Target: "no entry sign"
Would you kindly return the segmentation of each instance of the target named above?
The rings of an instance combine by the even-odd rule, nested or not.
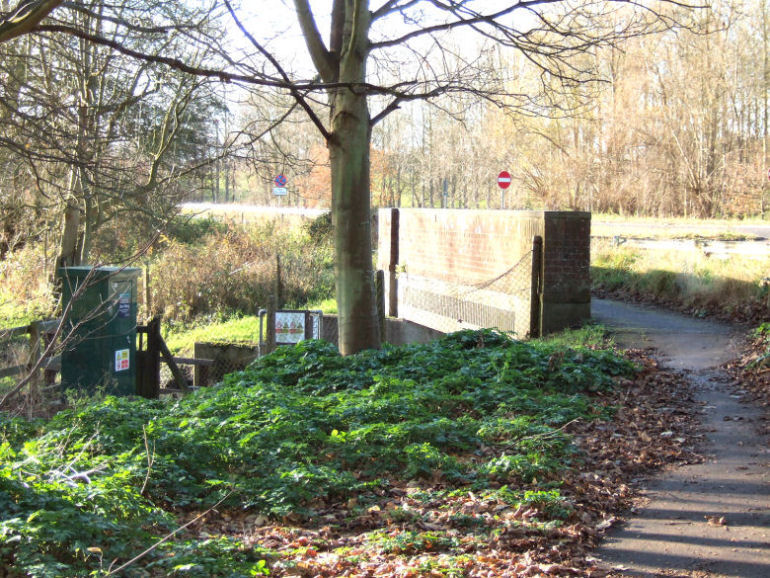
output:
[[[503,171],[499,173],[497,180],[498,186],[502,189],[506,189],[510,186],[511,182],[511,177],[510,173],[506,171]]]

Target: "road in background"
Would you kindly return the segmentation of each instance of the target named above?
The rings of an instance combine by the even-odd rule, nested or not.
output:
[[[327,213],[330,209],[311,209],[299,207],[264,206],[245,204],[230,204],[199,202],[181,203],[180,208],[185,212],[203,216],[210,215],[226,215],[231,218],[238,218],[242,217],[246,220],[253,220],[254,218],[277,217],[282,215],[299,216],[310,218],[315,218]]]
[[[634,237],[663,236],[671,238],[676,236],[699,235],[710,236],[723,235],[738,236],[745,235],[766,239],[770,238],[770,223],[766,224],[761,222],[751,223],[740,223],[697,221],[690,223],[677,220],[639,221],[635,219],[628,221],[615,220],[607,221],[597,219],[592,221],[592,236],[615,236]]]

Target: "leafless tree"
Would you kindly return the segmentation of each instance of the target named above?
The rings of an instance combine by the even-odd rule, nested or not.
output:
[[[661,30],[675,24],[668,8],[683,6],[675,2],[647,3],[633,1],[572,3],[558,0],[524,0],[500,2],[477,0],[335,0],[324,10],[306,0],[294,0],[294,11],[280,3],[274,7],[297,21],[316,74],[294,71],[294,57],[271,52],[268,38],[261,37],[229,0],[221,0],[252,51],[236,53],[206,35],[190,32],[187,39],[221,49],[220,59],[191,64],[179,50],[166,54],[148,54],[97,32],[78,30],[64,23],[50,23],[40,18],[51,4],[33,0],[30,21],[23,17],[15,30],[66,33],[108,46],[122,53],[202,77],[218,78],[245,87],[281,88],[308,116],[328,146],[331,166],[332,206],[335,227],[337,288],[340,331],[339,346],[343,355],[380,345],[372,278],[372,253],[370,229],[370,149],[373,126],[407,103],[465,92],[502,106],[544,110],[546,91],[512,85],[507,71],[490,66],[485,52],[493,47],[520,53],[539,71],[540,88],[568,87],[595,79],[596,73],[579,58],[594,47]],[[14,34],[14,21],[6,19],[0,26],[0,34]],[[327,112],[319,115],[318,106],[323,106]],[[327,35],[321,31],[320,25],[328,27]]]

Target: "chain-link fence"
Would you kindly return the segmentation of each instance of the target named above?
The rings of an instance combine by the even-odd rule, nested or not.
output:
[[[448,275],[443,279],[418,275],[405,270],[393,276],[390,281],[374,283],[378,289],[377,302],[381,318],[389,326],[381,333],[383,341],[400,343],[405,332],[399,332],[396,341],[392,341],[391,323],[398,322],[385,317],[386,313],[396,312],[397,318],[420,327],[421,331],[406,332],[407,338],[419,341],[436,337],[440,334],[466,329],[491,328],[511,333],[520,338],[540,335],[542,278],[542,242],[538,236],[531,248],[523,253],[512,265],[497,275],[480,282],[459,282]],[[337,316],[322,316],[321,339],[337,344],[339,336]],[[392,300],[389,291],[395,291],[398,296]]]
[[[449,274],[445,279],[429,278],[405,272],[397,276],[398,312],[400,317],[443,332],[450,332],[465,329],[493,328],[513,333],[519,338],[536,333],[537,320],[533,318],[533,282],[537,293],[537,275],[533,275],[533,263],[537,264],[537,248],[533,248],[522,255],[507,269],[492,277],[480,282],[466,282],[452,278]]]

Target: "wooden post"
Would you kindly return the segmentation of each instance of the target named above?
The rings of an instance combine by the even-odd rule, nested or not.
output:
[[[188,391],[189,389],[187,385],[186,379],[167,347],[163,339],[158,334],[159,340],[160,353],[168,366],[171,372],[175,382],[179,388],[184,391]]]
[[[41,353],[47,350],[56,336],[56,331],[61,320],[57,319],[42,322],[38,322],[40,330],[41,346]],[[53,385],[56,381],[56,377],[59,372],[60,367],[47,367],[48,363],[44,363],[43,380],[45,385]],[[45,361],[50,362],[51,358]]]
[[[271,295],[268,300],[266,319],[266,330],[265,351],[265,355],[275,350],[276,344],[276,300],[275,296]]]
[[[281,275],[281,264],[280,255],[276,253],[276,282],[275,289],[276,309],[279,309],[283,307],[283,289]]]
[[[161,332],[161,320],[160,316],[154,316],[148,324],[147,347],[148,354],[147,371],[147,383],[148,389],[146,397],[157,399],[160,393],[160,342],[162,341]]]
[[[162,342],[160,317],[156,316],[142,329],[142,333],[146,333],[146,346],[141,351],[137,351],[137,377],[136,394],[149,399],[158,399],[160,392],[160,359],[161,353],[160,342]],[[140,336],[140,346],[144,344]]]
[[[41,354],[41,339],[42,337],[39,322],[34,322],[29,325],[28,331],[29,333],[29,354],[27,362],[27,371],[31,371],[36,364]],[[35,371],[33,375],[30,375],[29,381],[30,389],[35,390],[38,384],[39,371]]]
[[[532,263],[530,293],[530,329],[529,334],[530,338],[534,338],[541,337],[542,323],[542,295],[543,273],[542,269],[543,241],[542,237],[537,235],[533,237],[532,246]]]
[[[29,354],[27,362],[28,367],[31,368],[37,361],[40,355],[41,349],[41,336],[40,327],[37,322],[33,322],[28,326],[29,340]]]
[[[384,285],[385,281],[384,270],[377,270],[375,273],[375,281],[376,303],[380,335],[380,340],[383,344],[386,340],[385,301]]]
[[[144,281],[145,315],[150,315],[152,311],[151,281],[149,264],[147,264],[144,269]]]
[[[388,270],[389,275],[388,292],[388,315],[392,317],[398,317],[398,291],[397,268],[399,257],[399,246],[400,214],[399,209],[395,208],[391,210],[390,255]]]

